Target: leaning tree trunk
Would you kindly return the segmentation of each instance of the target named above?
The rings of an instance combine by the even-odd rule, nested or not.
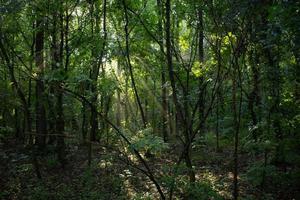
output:
[[[133,69],[131,61],[130,53],[129,34],[129,22],[128,9],[125,0],[122,0],[123,7],[124,11],[125,19],[125,25],[124,27],[126,48],[125,53],[127,63],[130,75],[131,81],[132,86],[134,91],[135,96],[138,106],[140,114],[142,119],[144,129],[145,127],[146,129],[147,123],[146,118],[140,97],[137,90]]]

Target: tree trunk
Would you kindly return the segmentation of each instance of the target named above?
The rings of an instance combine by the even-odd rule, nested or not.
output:
[[[136,84],[134,76],[133,69],[131,62],[130,54],[129,35],[129,28],[128,30],[129,20],[128,11],[127,7],[126,2],[125,0],[122,0],[123,7],[124,11],[125,19],[125,24],[124,29],[125,35],[126,49],[125,54],[130,75],[131,81],[135,96],[138,106],[140,114],[142,119],[144,129],[145,127],[146,129],[147,123],[146,118],[143,107],[142,106],[141,100],[137,90]]]
[[[47,127],[46,117],[46,113],[44,105],[44,95],[45,97],[44,90],[43,76],[44,70],[44,57],[43,53],[44,45],[44,21],[42,16],[37,16],[36,25],[35,46],[35,62],[38,72],[38,78],[36,82],[36,131],[37,135],[36,139],[36,143],[40,149],[44,148],[46,143]]]
[[[96,141],[96,134],[98,130],[98,124],[97,105],[98,97],[97,86],[97,82],[99,74],[100,67],[103,63],[102,60],[105,52],[106,40],[107,36],[106,25],[106,11],[107,1],[103,0],[103,22],[102,27],[103,31],[102,40],[103,38],[102,45],[102,46],[100,50],[100,54],[94,50],[92,50],[92,54],[94,61],[94,63],[91,72],[91,81],[92,79],[91,89],[92,95],[91,102],[93,106],[91,108],[91,115],[90,122],[91,126],[90,135],[89,149],[88,156],[88,162],[89,166],[91,165],[92,143],[90,142],[95,141]],[[100,13],[99,9],[100,5],[99,1],[96,1],[96,5],[93,4],[95,3],[91,3],[91,7],[90,11],[91,11],[92,34],[94,33],[93,22],[94,22],[93,18],[94,14],[95,14],[95,35],[100,33]],[[96,9],[95,13],[94,12],[94,6]]]
[[[168,139],[168,132],[167,128],[168,124],[168,106],[167,97],[166,72],[165,65],[162,61],[161,68],[161,85],[162,91],[161,89],[162,101],[162,110],[161,114],[162,122],[162,135],[165,143]],[[163,7],[162,2],[161,0],[157,0],[157,6],[159,19],[158,24],[158,31],[160,46],[160,50],[162,54],[164,53],[163,32]],[[164,58],[161,58],[161,62],[163,59]]]

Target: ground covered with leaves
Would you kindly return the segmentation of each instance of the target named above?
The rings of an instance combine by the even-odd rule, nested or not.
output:
[[[42,179],[38,179],[36,175],[32,162],[31,152],[29,148],[11,139],[1,143],[0,150],[0,189],[0,199],[5,199],[9,200],[18,199],[38,200],[53,199],[57,200],[62,199],[93,199],[97,200],[120,199],[160,199],[154,186],[148,178],[137,169],[143,167],[129,152],[125,153],[120,146],[93,144],[93,160],[91,166],[88,166],[87,157],[87,145],[83,145],[69,144],[67,151],[67,162],[63,168],[58,161],[55,152],[55,148],[50,146],[41,154],[37,157],[41,170]],[[214,149],[204,148],[200,144],[194,146],[194,151],[195,169],[197,181],[195,184],[191,185],[186,174],[186,168],[183,164],[179,166],[177,176],[175,178],[172,174],[176,158],[174,152],[177,147],[171,147],[165,152],[146,159],[166,193],[174,179],[174,199],[232,199],[232,184],[233,180],[232,167],[232,152],[228,147],[218,151]],[[281,175],[281,182],[275,183],[271,173],[266,178],[263,191],[258,166],[250,167],[253,160],[249,159],[249,154],[245,153],[240,155],[240,167],[239,186],[241,199],[293,199],[293,196],[297,195],[297,185],[291,185],[292,181],[284,180]],[[288,183],[288,185],[282,185]]]

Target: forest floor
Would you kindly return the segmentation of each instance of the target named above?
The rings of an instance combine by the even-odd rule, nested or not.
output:
[[[67,163],[63,169],[57,160],[54,147],[49,147],[45,156],[39,156],[38,160],[41,170],[42,180],[36,177],[29,150],[21,144],[12,139],[0,144],[0,199],[10,200],[29,199],[38,200],[51,199],[55,200],[64,199],[101,199],[105,200],[132,199],[158,199],[155,188],[146,176],[128,163],[134,163],[135,161],[123,156],[119,151],[114,148],[108,148],[95,144],[93,150],[93,159],[92,166],[88,168],[87,155],[87,147],[83,145],[68,145],[67,154]],[[218,153],[213,149],[196,149],[194,153],[194,162],[197,181],[205,183],[207,188],[203,191],[208,197],[203,199],[215,199],[208,196],[217,194],[219,199],[231,199],[233,177],[232,170],[232,153],[230,149],[224,149]],[[165,177],[165,183],[167,181],[166,175],[170,172],[170,166],[174,166],[175,155],[172,151],[162,155],[147,159],[150,166],[155,173],[156,177]],[[238,176],[240,189],[241,199],[258,199],[259,190],[251,188],[244,179]],[[240,170],[243,171],[247,168],[246,156],[240,155]],[[177,180],[179,188],[185,188],[187,182],[185,177],[179,173],[180,180]],[[176,199],[184,199],[184,195],[180,189],[175,191]]]

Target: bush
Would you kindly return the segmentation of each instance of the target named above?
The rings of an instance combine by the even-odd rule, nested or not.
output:
[[[214,190],[210,184],[203,182],[195,182],[197,183],[187,184],[186,191],[186,199],[193,200],[222,200],[223,198]]]

